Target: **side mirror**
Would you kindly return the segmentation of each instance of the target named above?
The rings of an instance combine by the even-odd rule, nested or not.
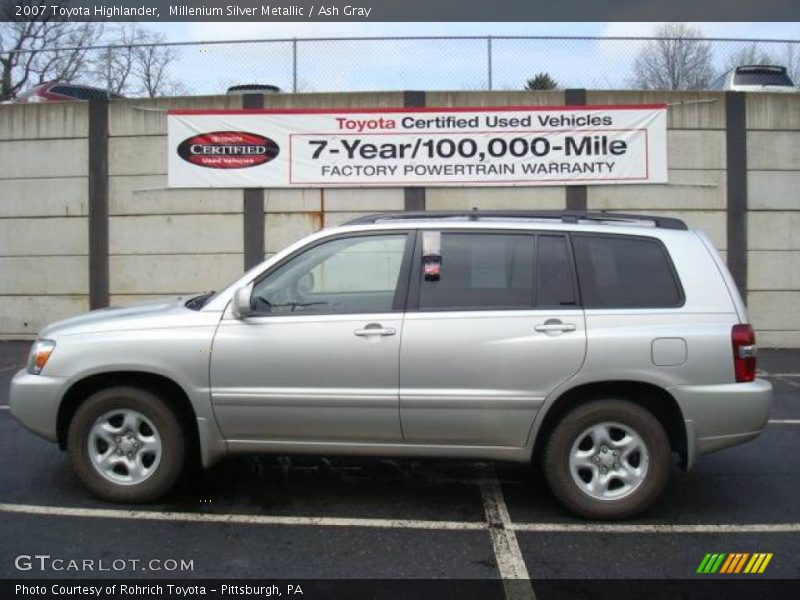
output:
[[[252,314],[251,302],[251,298],[253,290],[253,283],[252,283],[240,288],[235,291],[232,300],[232,312],[235,318],[242,319]]]

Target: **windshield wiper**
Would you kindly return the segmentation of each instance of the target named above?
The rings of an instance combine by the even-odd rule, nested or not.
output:
[[[216,291],[210,291],[198,296],[192,298],[186,301],[185,307],[194,310],[200,310],[214,294]]]

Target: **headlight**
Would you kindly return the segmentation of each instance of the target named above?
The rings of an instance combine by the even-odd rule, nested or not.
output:
[[[56,345],[55,341],[43,339],[45,340],[37,340],[32,347],[29,356],[27,368],[27,372],[31,374],[38,375],[43,369]]]

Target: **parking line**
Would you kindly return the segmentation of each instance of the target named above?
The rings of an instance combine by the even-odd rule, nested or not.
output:
[[[10,406],[6,405],[0,405],[0,410],[10,410]]]
[[[331,517],[279,516],[263,515],[225,514],[151,511],[144,510],[105,509],[0,503],[0,512],[44,516],[53,516],[139,520],[249,525],[270,525],[373,528],[386,529],[445,530],[453,531],[464,530],[487,530],[486,522],[409,520],[397,519],[374,519]]]
[[[772,419],[768,421],[768,424],[773,425],[800,425],[800,419]]]
[[[789,379],[784,376],[772,375],[771,377],[791,386],[800,388],[800,382]]]
[[[494,495],[490,501],[497,507],[491,522],[345,518],[339,517],[317,517],[171,512],[142,510],[108,509],[0,503],[0,512],[41,516],[51,516],[206,523],[244,525],[298,525],[305,526],[454,531],[459,530],[478,531],[501,529],[495,525],[497,519],[508,519],[503,528],[512,532],[577,533],[793,533],[800,532],[800,523],[688,524],[567,523],[514,523],[510,521],[504,501],[500,504]],[[524,561],[515,566],[527,576]],[[515,557],[521,560],[521,554],[517,553]],[[509,564],[504,558],[504,567]]]
[[[795,373],[791,372],[787,373],[772,373],[765,371],[761,370],[757,370],[757,375],[764,377],[776,379],[791,386],[800,387],[800,382],[792,381],[791,378],[800,378],[800,373]]]
[[[504,584],[506,600],[534,600],[535,596],[528,571],[513,529],[508,509],[503,496],[502,489],[491,465],[484,468],[489,476],[479,484],[487,522],[492,539],[497,566]]]
[[[515,531],[526,532],[571,533],[633,533],[637,534],[646,533],[795,533],[800,532],[800,523],[725,524],[632,524],[610,523],[516,523],[511,525]]]

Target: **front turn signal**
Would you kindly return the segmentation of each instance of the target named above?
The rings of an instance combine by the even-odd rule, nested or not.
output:
[[[56,343],[54,341],[44,339],[42,340],[37,340],[33,345],[30,352],[27,368],[28,373],[36,375],[40,374],[55,347]]]

